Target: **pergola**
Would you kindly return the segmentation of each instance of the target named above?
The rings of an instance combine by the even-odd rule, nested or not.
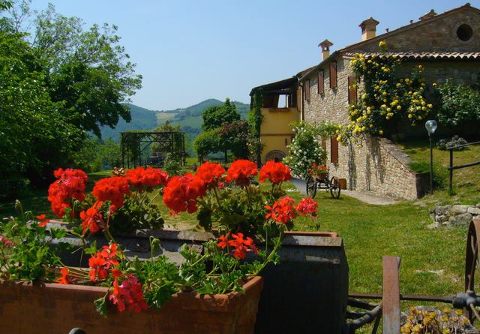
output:
[[[186,155],[185,150],[185,136],[183,132],[175,131],[149,132],[137,131],[121,132],[121,143],[122,165],[125,168],[135,167],[145,165],[158,165],[162,164],[164,157],[169,153],[180,158],[181,163],[184,164]],[[158,144],[158,150],[152,154],[147,158],[144,157],[145,153],[154,143]]]

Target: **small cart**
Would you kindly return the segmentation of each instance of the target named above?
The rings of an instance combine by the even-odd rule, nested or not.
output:
[[[338,199],[340,196],[341,190],[338,178],[334,176],[330,177],[328,171],[325,173],[319,173],[315,174],[309,173],[306,180],[306,192],[309,197],[315,198],[318,189],[325,189],[326,191],[330,191],[332,198]]]

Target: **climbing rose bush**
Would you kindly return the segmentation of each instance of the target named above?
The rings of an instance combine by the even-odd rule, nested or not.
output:
[[[319,133],[315,125],[310,124],[302,122],[293,128],[295,135],[290,145],[288,145],[288,154],[284,160],[285,164],[289,166],[295,176],[306,178],[309,170],[314,163],[321,165],[325,164],[326,160],[326,153],[321,144]]]
[[[356,54],[349,64],[357,76],[362,79],[364,84],[356,102],[349,105],[349,122],[339,133],[339,140],[344,142],[349,137],[364,134],[383,135],[387,129],[392,130],[399,122],[404,121],[414,125],[425,119],[432,108],[432,104],[427,101],[425,97],[426,84],[424,80],[422,64],[414,67],[409,75],[404,76],[397,70],[402,61],[394,54],[388,54],[386,42],[382,41],[380,45],[378,54],[370,55]],[[358,83],[352,83],[355,89],[360,88]]]

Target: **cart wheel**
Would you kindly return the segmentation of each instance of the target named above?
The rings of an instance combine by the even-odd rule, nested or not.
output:
[[[478,261],[479,261],[478,256],[480,240],[480,220],[477,219],[470,223],[468,232],[466,248],[465,269],[465,291],[475,291],[475,274],[477,269]],[[475,318],[474,313],[470,309],[464,310],[472,323]]]
[[[336,177],[332,177],[330,181],[330,192],[332,197],[336,199],[338,199],[340,196],[341,189],[337,178]]]
[[[306,191],[307,195],[311,197],[311,198],[315,198],[317,190],[317,183],[312,176],[308,176],[306,180]]]

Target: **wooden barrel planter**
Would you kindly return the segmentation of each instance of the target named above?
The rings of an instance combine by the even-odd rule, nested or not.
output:
[[[259,334],[276,333],[341,333],[345,322],[348,293],[348,267],[342,239],[335,233],[325,232],[287,232],[280,250],[280,263],[276,266],[269,266],[262,274],[264,285],[260,302],[255,333]]]
[[[35,285],[7,282],[0,283],[0,333],[19,334],[35,334],[41,332],[52,334],[67,334],[72,328],[81,328],[87,334],[103,334],[107,333],[124,334],[139,333],[160,334],[201,333],[249,334],[253,333],[262,284],[262,277],[254,277],[244,285],[245,293],[235,293],[201,296],[196,293],[178,293],[159,310],[150,309],[139,313],[117,312],[113,308],[105,318],[96,311],[93,301],[105,295],[107,289],[102,287],[52,284]]]

